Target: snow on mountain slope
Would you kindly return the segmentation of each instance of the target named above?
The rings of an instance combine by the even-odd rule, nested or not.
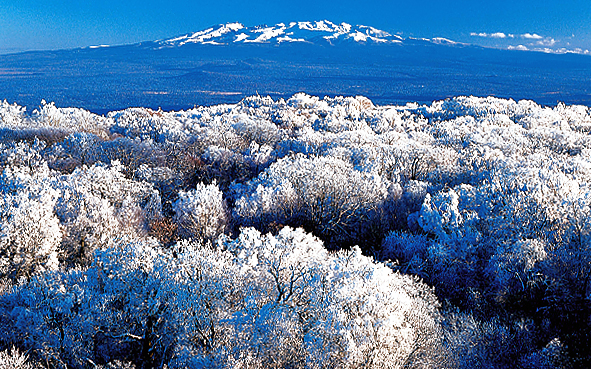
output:
[[[239,23],[228,23],[217,27],[218,28],[213,27],[194,33],[166,40],[160,42],[160,44],[174,46],[181,46],[188,43],[213,44],[221,44],[218,40],[225,40],[228,34],[234,36],[236,32],[246,27]]]
[[[301,42],[316,43],[319,39],[332,44],[344,41],[352,41],[358,43],[401,43],[403,38],[375,28],[361,25],[353,26],[346,23],[336,24],[326,20],[313,22],[292,22],[288,24],[282,23],[272,26],[262,26],[247,27],[240,23],[229,23],[216,26],[197,32],[188,34],[170,39],[162,40],[157,42],[160,48],[175,47],[191,44],[201,44],[226,45],[240,43],[268,43]]]

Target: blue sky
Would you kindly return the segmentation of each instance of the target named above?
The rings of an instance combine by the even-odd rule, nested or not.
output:
[[[160,39],[200,30],[215,24],[237,21],[249,26],[294,21],[326,19],[336,23],[344,22],[371,26],[407,37],[444,37],[457,41],[497,47],[519,47],[531,49],[591,49],[591,0],[536,1],[502,0],[489,1],[469,0],[446,1],[436,0],[391,1],[349,0],[334,1],[294,0],[287,2],[264,0],[171,1],[157,0],[0,0],[0,52],[45,49],[69,48],[103,44],[113,45]]]

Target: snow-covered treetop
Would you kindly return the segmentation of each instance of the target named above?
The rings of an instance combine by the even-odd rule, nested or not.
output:
[[[391,268],[422,277],[442,299],[486,318],[490,306],[501,306],[500,314],[528,328],[537,317],[546,318],[572,308],[571,301],[588,300],[591,271],[591,109],[587,106],[541,106],[532,101],[462,96],[426,104],[378,106],[365,97],[320,97],[299,93],[285,100],[252,95],[235,104],[199,106],[181,112],[131,108],[100,116],[78,108],[61,108],[45,102],[30,114],[17,104],[0,103],[0,340],[63,362],[75,362],[112,348],[115,336],[144,343],[163,364],[172,355],[169,368],[203,367],[234,360],[218,367],[263,367],[263,363],[320,362],[339,367],[427,367],[422,360],[437,360],[460,347],[476,347],[472,337],[527,349],[516,354],[529,364],[533,348],[555,336],[562,327],[553,323],[525,341],[505,340],[511,328],[499,320],[481,324],[466,315],[451,314],[464,321],[461,327],[439,315],[439,305],[431,289],[414,278],[391,272]],[[310,32],[353,32],[350,26],[321,22],[279,26]],[[2,279],[21,283],[16,294],[2,292]],[[229,36],[245,27],[233,23],[218,31]],[[377,257],[388,264],[376,263],[360,252]],[[579,322],[564,321],[568,331]],[[428,367],[462,367],[434,363]],[[271,34],[260,27],[259,36]]]

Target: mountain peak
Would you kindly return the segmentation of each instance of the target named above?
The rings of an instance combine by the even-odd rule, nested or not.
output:
[[[362,43],[400,43],[403,39],[399,36],[372,27],[361,25],[354,26],[344,22],[339,24],[326,20],[312,22],[306,21],[299,22],[281,23],[272,26],[262,25],[251,27],[247,27],[240,23],[228,23],[210,27],[204,30],[164,40],[158,41],[160,48],[178,47],[189,44],[200,44],[221,45],[254,43],[263,44],[278,44],[288,42],[296,42],[315,43],[319,41],[331,43],[347,42]]]

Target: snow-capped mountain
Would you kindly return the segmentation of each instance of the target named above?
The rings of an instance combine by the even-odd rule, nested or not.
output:
[[[359,43],[401,43],[404,38],[372,27],[360,25],[355,26],[345,23],[337,24],[326,20],[313,22],[302,22],[280,23],[273,26],[260,25],[253,27],[248,27],[240,23],[228,23],[208,28],[204,30],[169,39],[156,42],[161,48],[180,46],[191,44],[227,45],[234,44],[260,43],[274,44],[299,42],[310,43],[327,42],[331,44],[347,41]]]
[[[299,92],[322,96],[366,96],[379,105],[413,101],[424,103],[459,95],[494,96],[518,99],[527,98],[542,104],[554,104],[558,101],[591,105],[591,66],[587,55],[559,55],[492,49],[458,43],[444,38],[406,38],[371,27],[326,21],[283,23],[271,26],[248,27],[240,23],[229,23],[211,27],[204,30],[168,39],[116,46],[99,45],[85,48],[0,55],[0,98],[36,109],[42,99],[53,101],[59,106],[78,106],[98,113],[134,106],[171,109],[185,109],[193,106],[237,102],[245,96],[259,94],[285,99]]]

